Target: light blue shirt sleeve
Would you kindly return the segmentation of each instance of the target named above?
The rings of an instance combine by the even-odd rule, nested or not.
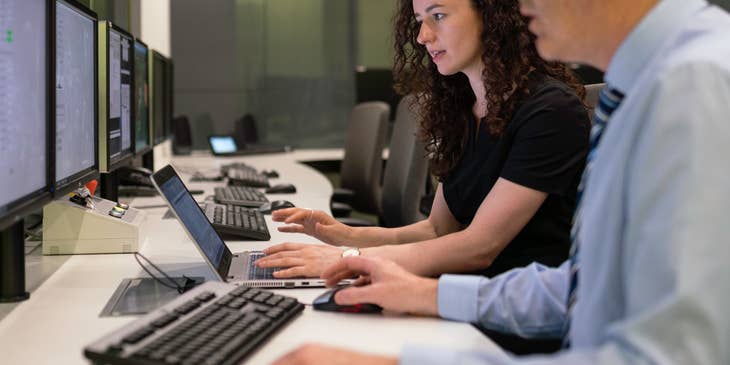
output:
[[[444,318],[459,321],[476,323],[487,329],[514,334],[527,338],[561,338],[565,317],[569,263],[566,262],[558,268],[551,268],[535,263],[523,268],[512,270],[490,280],[480,276],[444,275],[439,279],[438,298],[439,315]]]

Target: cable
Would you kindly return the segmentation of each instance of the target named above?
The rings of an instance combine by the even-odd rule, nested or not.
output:
[[[172,289],[176,289],[178,293],[182,294],[191,289],[197,285],[196,281],[184,275],[181,277],[185,279],[185,283],[181,286],[173,279],[143,255],[141,253],[135,252],[134,257],[137,262],[148,275],[164,286]],[[140,257],[161,274],[166,279],[173,283],[173,285],[165,282],[161,279],[150,272],[146,266],[140,261]]]

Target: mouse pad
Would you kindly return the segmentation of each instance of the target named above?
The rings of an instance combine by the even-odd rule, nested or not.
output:
[[[129,315],[140,315],[145,314],[165,304],[180,295],[176,289],[166,287],[153,278],[125,278],[119,285],[112,296],[109,300],[100,314],[100,317],[111,317]],[[184,285],[186,279],[181,277],[171,278],[180,285]],[[205,279],[202,277],[192,277],[196,285],[203,283]]]

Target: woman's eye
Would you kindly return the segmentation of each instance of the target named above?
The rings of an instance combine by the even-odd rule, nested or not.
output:
[[[445,14],[441,13],[435,13],[434,15],[433,13],[433,18],[437,21],[438,21],[444,18],[445,16]]]

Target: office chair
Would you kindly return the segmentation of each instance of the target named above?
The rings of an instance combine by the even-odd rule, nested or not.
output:
[[[235,139],[238,146],[245,146],[246,144],[257,143],[259,142],[259,137],[257,128],[257,124],[255,119],[252,114],[247,113],[240,118],[235,121],[234,127],[234,131],[233,135]]]
[[[331,209],[334,217],[343,217],[349,215],[349,211],[353,208],[363,212],[372,213],[379,212],[381,188],[380,184],[382,172],[382,156],[387,132],[388,118],[390,110],[389,106],[383,102],[366,102],[358,104],[352,109],[344,147],[345,153],[340,170],[341,183],[339,188],[335,190],[332,198]],[[342,201],[351,201],[351,208]]]
[[[589,108],[589,115],[591,119],[591,123],[593,121],[595,106],[596,108],[599,98],[600,91],[601,91],[605,85],[605,83],[595,84],[585,85],[586,92],[585,103]]]
[[[384,172],[382,192],[380,222],[383,227],[399,227],[414,223],[426,217],[419,212],[420,199],[425,190],[428,171],[428,159],[426,158],[425,143],[418,138],[418,133],[420,126],[420,118],[415,101],[415,96],[409,95],[401,99],[397,107],[394,125],[389,148],[389,156]]]
[[[187,155],[191,153],[192,147],[192,136],[190,124],[187,116],[182,115],[173,119],[173,153],[176,155]]]
[[[385,227],[398,227],[417,222],[425,217],[419,210],[420,200],[425,191],[426,181],[428,174],[428,161],[426,157],[424,142],[420,141],[417,134],[421,126],[414,95],[409,95],[401,99],[397,107],[389,149],[389,156],[384,172],[380,208],[378,212],[379,225]],[[371,226],[375,224],[366,220],[354,218],[337,218],[343,223],[353,226]]]

